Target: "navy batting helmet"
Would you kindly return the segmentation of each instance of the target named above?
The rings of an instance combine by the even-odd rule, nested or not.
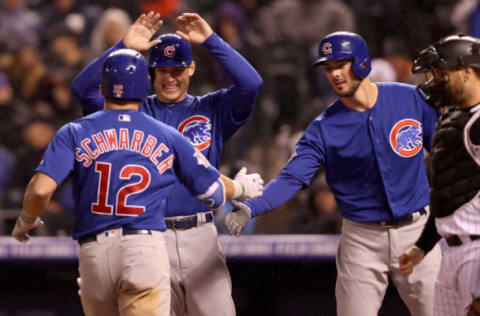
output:
[[[145,58],[137,51],[129,49],[121,49],[113,52],[109,55],[103,65],[103,69],[101,87],[102,92],[105,97],[120,99],[133,99],[144,100],[148,95],[150,87],[150,79],[147,64]]]
[[[371,70],[371,62],[366,41],[358,34],[349,32],[335,32],[326,36],[321,42],[318,49],[319,53],[319,58],[313,65],[315,66],[320,65],[329,60],[349,59],[353,59],[353,71],[358,77],[363,79],[368,76]]]
[[[162,42],[149,49],[149,67],[156,68],[156,67],[171,66],[188,67],[192,62],[192,49],[190,43],[185,40],[176,34],[170,33],[161,35],[157,38]]]

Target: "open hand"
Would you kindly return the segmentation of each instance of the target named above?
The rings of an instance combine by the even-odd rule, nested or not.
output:
[[[199,15],[195,13],[184,13],[177,17],[176,21],[178,29],[176,33],[184,39],[192,44],[202,44],[213,32],[213,31],[209,24]]]
[[[122,40],[126,47],[140,52],[145,51],[149,49],[162,41],[156,40],[151,41],[152,37],[156,33],[163,23],[163,22],[160,18],[160,14],[151,11],[147,14],[143,14],[129,27]]]

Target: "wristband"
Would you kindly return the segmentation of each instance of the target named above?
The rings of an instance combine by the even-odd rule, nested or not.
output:
[[[37,218],[37,216],[33,216],[33,217],[28,214],[27,214],[25,210],[22,210],[20,217],[23,221],[29,224],[34,223]]]
[[[242,197],[245,193],[245,189],[243,185],[238,181],[236,180],[232,180],[233,185],[234,189],[233,199],[237,198]]]

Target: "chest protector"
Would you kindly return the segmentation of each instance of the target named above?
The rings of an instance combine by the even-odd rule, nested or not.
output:
[[[480,189],[480,168],[467,151],[464,140],[464,128],[473,115],[470,111],[451,110],[441,118],[437,124],[432,147],[432,161],[430,173],[431,183],[432,188],[430,193],[432,214],[437,218],[449,216],[458,208],[472,199]],[[470,142],[476,138],[479,131],[478,127],[471,129],[469,134],[473,135],[466,141]]]

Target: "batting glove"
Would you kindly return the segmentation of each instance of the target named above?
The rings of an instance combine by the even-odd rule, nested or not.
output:
[[[238,237],[251,218],[251,210],[246,204],[232,200],[231,202],[234,208],[226,217],[225,221],[227,229],[230,234]]]
[[[28,233],[30,229],[34,229],[40,227],[44,225],[44,222],[38,217],[32,217],[25,213],[23,210],[21,214],[18,218],[12,231],[12,236],[17,240],[21,242],[26,242],[30,240]]]
[[[258,173],[247,174],[247,169],[244,167],[242,167],[233,180],[235,191],[234,198],[250,199],[256,197],[263,195],[263,185],[264,181]]]

